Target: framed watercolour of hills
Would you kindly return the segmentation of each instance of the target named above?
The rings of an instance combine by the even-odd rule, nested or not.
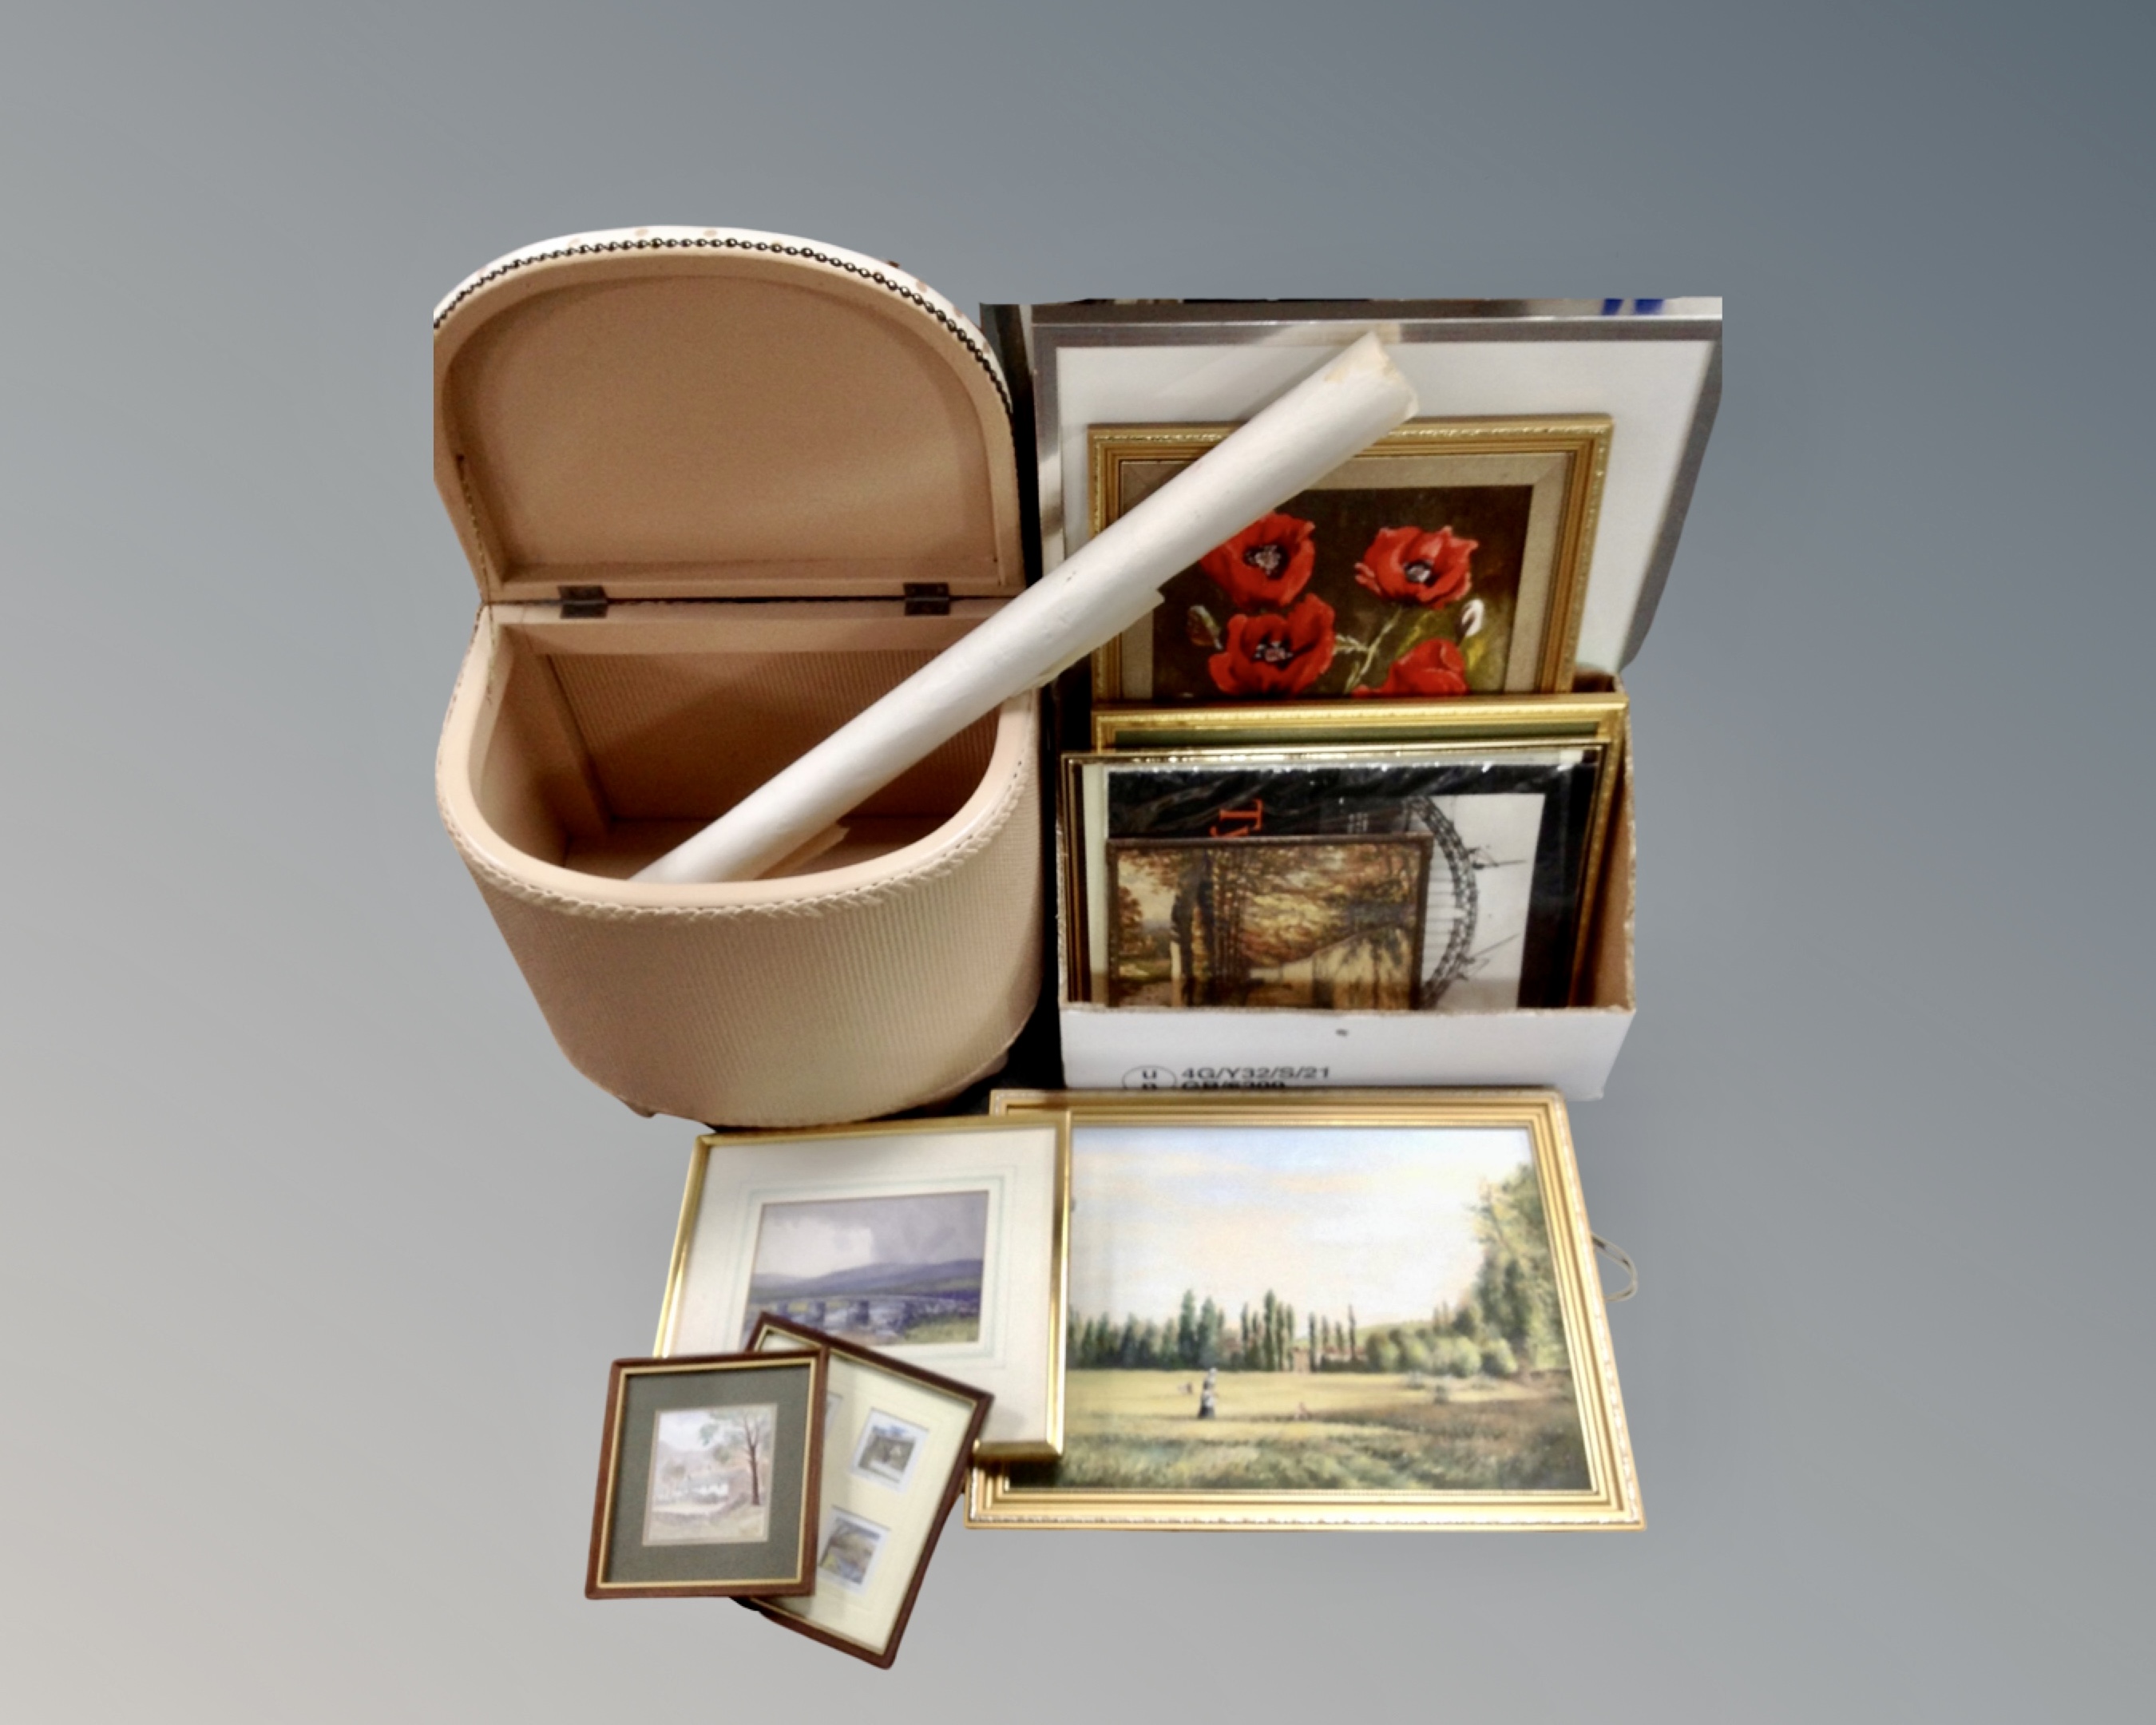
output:
[[[1071,1123],[1065,1445],[1056,1462],[973,1468],[968,1524],[994,1527],[1117,1528],[1634,1528],[1643,1523],[1601,1292],[1560,1096],[1537,1090],[1274,1093],[998,1092],[991,1108],[1006,1119],[1063,1113]]]
[[[1061,1448],[1062,1271],[1067,1139],[1059,1117],[1022,1120],[920,1120],[796,1132],[710,1135],[699,1141],[692,1158],[654,1352],[659,1357],[741,1349],[766,1315],[947,1375],[995,1399],[974,1453],[984,1459],[1052,1459]]]

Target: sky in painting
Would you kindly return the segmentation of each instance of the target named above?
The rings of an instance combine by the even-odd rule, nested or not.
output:
[[[757,1276],[813,1277],[874,1264],[925,1265],[983,1256],[988,1193],[978,1189],[862,1199],[776,1203],[765,1205],[761,1216],[752,1271]]]
[[[1259,1303],[1269,1289],[1303,1312],[1343,1317],[1351,1305],[1363,1324],[1425,1317],[1439,1302],[1456,1303],[1471,1285],[1481,1255],[1471,1215],[1484,1184],[1502,1180],[1532,1158],[1531,1138],[1523,1128],[1423,1129],[1074,1126],[1069,1298],[1077,1313],[1173,1317],[1186,1289],[1220,1301],[1232,1322],[1244,1302]]]
[[[680,1452],[695,1453],[741,1441],[747,1420],[774,1410],[766,1407],[665,1410],[658,1414],[655,1434],[658,1444]],[[702,1435],[707,1428],[712,1430],[711,1440],[706,1441]]]

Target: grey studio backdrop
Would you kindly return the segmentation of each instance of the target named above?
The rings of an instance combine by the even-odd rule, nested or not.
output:
[[[2126,6],[1112,4],[1077,7],[12,7],[0,22],[0,556],[5,568],[4,1193],[0,1194],[0,1710],[19,1720],[321,1721],[747,1717],[2098,1718],[2138,1712],[2148,1676],[2150,818],[2148,469],[2151,13]],[[430,763],[475,594],[428,475],[429,309],[464,273],[519,244],[575,229],[665,219],[773,227],[896,259],[965,305],[1081,295],[1727,295],[1724,405],[1665,606],[1637,664],[1640,1014],[1606,1099],[1574,1111],[1589,1211],[1644,1273],[1614,1332],[1650,1524],[1642,1535],[1059,1536],[951,1532],[895,1671],[880,1675],[718,1602],[588,1604],[578,1594],[608,1358],[649,1344],[692,1129],[632,1117],[563,1064],[434,817]]]

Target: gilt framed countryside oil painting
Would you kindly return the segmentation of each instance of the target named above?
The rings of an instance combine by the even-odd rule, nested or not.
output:
[[[1603,1301],[1561,1097],[1553,1091],[1460,1091],[1233,1094],[998,1092],[991,1110],[1008,1117],[1066,1112],[1070,1124],[1072,1189],[1065,1451],[1056,1463],[973,1468],[969,1478],[970,1526],[1155,1529],[1346,1527],[1634,1528],[1644,1525]]]
[[[1038,1115],[1022,1119],[922,1119],[797,1132],[708,1134],[692,1155],[654,1353],[660,1357],[742,1348],[767,1313],[962,1380],[994,1397],[977,1452],[993,1458],[1053,1458],[1060,1445],[1066,1140],[1061,1119]]]
[[[1411,422],[1238,533],[1166,583],[1159,606],[1093,657],[1096,700],[1204,704],[1286,699],[1419,698],[1569,690],[1611,434],[1607,416]],[[1091,532],[1096,534],[1225,438],[1234,426],[1100,425],[1089,429]]]

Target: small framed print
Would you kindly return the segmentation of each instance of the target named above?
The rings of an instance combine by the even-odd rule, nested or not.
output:
[[[962,1384],[785,1320],[759,1318],[752,1350],[782,1358],[795,1349],[822,1346],[829,1355],[831,1381],[842,1399],[834,1403],[824,1440],[829,1458],[820,1485],[814,1592],[804,1597],[753,1601],[772,1620],[883,1667],[893,1662],[950,1507],[963,1491],[966,1469],[991,1404],[989,1397]]]
[[[1235,753],[1122,752],[1065,757],[1064,876],[1075,979],[1085,999],[1111,1006],[1485,1012],[1568,1005],[1584,961],[1615,776],[1614,740],[1564,745],[1467,742],[1345,748],[1316,744]]]
[[[915,1120],[800,1132],[711,1135],[699,1141],[691,1163],[654,1353],[662,1357],[743,1347],[765,1313],[946,1374],[992,1395],[994,1407],[980,1439],[984,1456],[1051,1458],[1060,1447],[1065,1147],[1060,1120]],[[856,1424],[872,1411],[834,1382]],[[830,1460],[834,1470],[850,1467],[850,1448]]]
[[[1605,415],[1563,418],[1416,421],[1399,429],[1226,541],[1165,585],[1159,606],[1093,659],[1096,698],[1168,705],[1340,697],[1420,698],[1568,690],[1612,428]],[[1106,426],[1089,431],[1092,533],[1097,533],[1227,437],[1233,425]]]
[[[615,1362],[612,1367],[586,1589],[588,1598],[803,1595],[814,1589],[818,1493],[822,1470],[826,1355],[813,1348],[781,1359],[756,1353]]]
[[[998,1092],[990,1106],[1009,1115],[1066,1111],[1071,1122],[1073,1187],[1067,1442],[1057,1463],[973,1469],[967,1517],[969,1526],[1107,1528],[1634,1528],[1644,1525],[1604,1310],[1561,1097],[1553,1091],[1392,1091],[1250,1094]]]

